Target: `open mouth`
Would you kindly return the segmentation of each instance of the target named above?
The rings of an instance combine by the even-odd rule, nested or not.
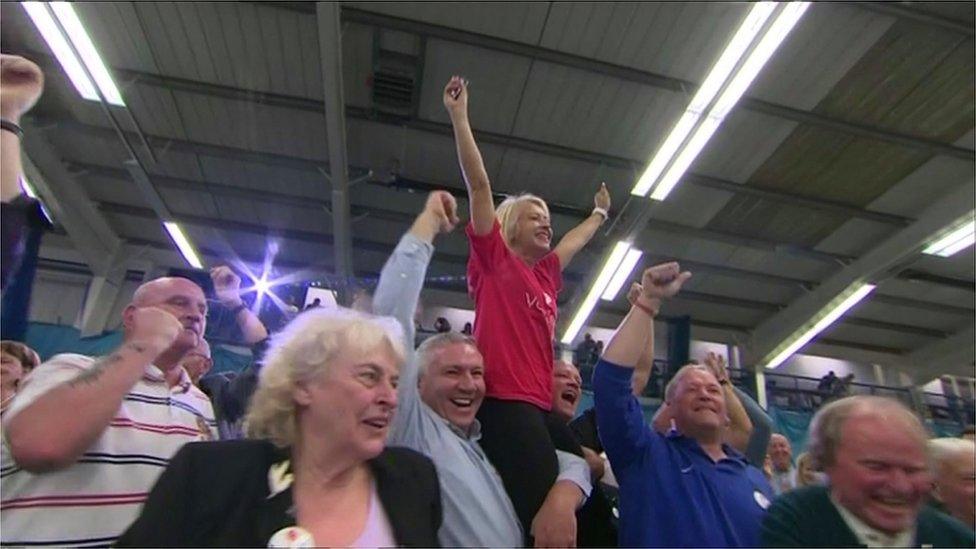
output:
[[[363,421],[368,425],[375,428],[380,429],[385,429],[389,424],[389,418],[383,417],[379,417],[375,418],[371,418]]]
[[[465,409],[472,407],[474,403],[474,399],[470,398],[454,398],[450,399],[451,403],[460,408]]]
[[[560,394],[560,398],[570,404],[574,404],[578,401],[579,397],[579,393],[575,391],[571,390],[567,390]]]

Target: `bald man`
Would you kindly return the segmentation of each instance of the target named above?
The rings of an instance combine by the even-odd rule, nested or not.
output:
[[[59,354],[33,370],[4,418],[2,456],[3,484],[0,543],[7,545],[110,545],[135,518],[147,494],[172,455],[186,442],[213,439],[215,423],[210,402],[180,365],[186,354],[200,344],[206,327],[207,302],[201,287],[184,278],[159,278],[140,286],[122,313],[124,342],[108,356],[92,357],[75,354]]]

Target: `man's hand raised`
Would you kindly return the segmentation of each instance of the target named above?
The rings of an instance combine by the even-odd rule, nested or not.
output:
[[[242,303],[240,296],[241,279],[231,268],[221,265],[210,270],[210,275],[213,282],[215,294],[222,305],[228,308],[234,308],[238,306]]]
[[[148,345],[151,352],[157,355],[171,346],[180,334],[184,328],[180,321],[170,313],[160,308],[154,307],[138,307],[133,311],[131,319],[132,324],[130,342]]]
[[[642,288],[641,299],[648,300],[663,299],[675,296],[686,281],[693,275],[687,271],[682,272],[677,261],[649,267],[644,271],[641,284]]]
[[[43,90],[44,78],[42,71],[34,62],[20,56],[5,54],[0,54],[0,115],[4,119],[18,124],[21,116],[30,110],[38,100]]]
[[[459,222],[456,199],[447,191],[432,191],[428,197],[424,209],[417,217],[410,231],[414,236],[428,243],[432,243],[435,236],[440,233],[446,233],[452,231]]]

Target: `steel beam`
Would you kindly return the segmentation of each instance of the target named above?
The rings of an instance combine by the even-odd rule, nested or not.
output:
[[[754,197],[830,213],[868,220],[899,227],[907,226],[912,220],[903,216],[859,208],[844,203],[744,184],[696,173],[688,172],[682,182],[700,187]],[[216,84],[122,69],[113,69],[121,78],[152,86],[278,107],[321,113],[324,108],[323,102],[296,96],[289,96],[264,92],[257,92]],[[478,140],[483,143],[515,148],[550,156],[634,171],[642,169],[644,161],[547,143],[491,132],[478,131]],[[453,136],[451,125],[418,119],[408,119],[382,114],[362,107],[346,106],[346,116],[352,119],[363,120],[445,136]]]
[[[331,184],[333,232],[337,272],[340,276],[350,277],[353,271],[351,227],[348,195],[349,179],[346,140],[345,109],[342,66],[342,37],[340,17],[340,6],[338,2],[316,2],[317,27],[325,104],[324,112],[326,121]]]
[[[757,362],[763,360],[785,340],[802,327],[832,300],[853,284],[861,282],[875,282],[891,276],[890,270],[921,250],[932,235],[943,229],[948,220],[958,219],[972,210],[972,180],[960,184],[929,206],[913,224],[892,236],[822,283],[818,288],[794,301],[790,306],[760,324],[753,333],[747,348],[750,360]]]
[[[863,9],[874,12],[914,21],[971,37],[976,35],[976,31],[973,27],[972,23],[962,22],[906,7],[894,2],[880,2],[858,1],[851,3]],[[909,4],[909,2],[901,2],[901,4]]]
[[[698,83],[533,45],[448,27],[347,7],[342,7],[342,17],[344,21],[411,33],[426,37],[464,44],[559,65],[684,94],[698,88]],[[793,108],[746,96],[740,100],[739,106],[748,110],[776,117],[909,147],[933,154],[941,154],[971,161],[976,159],[976,152],[957,146],[913,135],[900,133],[856,123],[822,114]],[[309,7],[300,2],[266,2],[265,5],[308,13]]]

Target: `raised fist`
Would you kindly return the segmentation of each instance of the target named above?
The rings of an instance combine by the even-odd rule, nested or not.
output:
[[[459,222],[457,214],[457,203],[455,197],[446,191],[434,191],[429,194],[423,213],[430,216],[436,221],[439,232],[446,233],[452,231]]]
[[[601,185],[594,197],[594,203],[596,207],[606,209],[604,210],[609,210],[611,205],[611,199],[605,183],[601,183]]]
[[[445,86],[443,94],[443,101],[444,105],[452,119],[458,115],[467,115],[467,105],[468,97],[467,86],[468,82],[461,77],[454,75]]]
[[[220,303],[226,307],[232,308],[237,306],[242,302],[240,298],[240,291],[241,279],[235,272],[228,267],[221,265],[210,270],[210,275],[213,282],[215,293]]]
[[[160,308],[154,307],[137,307],[132,312],[131,320],[130,341],[137,342],[149,345],[155,352],[159,353],[168,348],[175,342],[184,329],[180,321],[172,314]]]
[[[33,62],[20,56],[5,54],[0,54],[0,115],[3,119],[18,123],[22,115],[29,111],[35,104],[43,92],[44,77],[39,67]]]
[[[682,272],[677,261],[654,266],[645,270],[642,277],[642,299],[660,299],[675,296],[684,284],[692,275],[689,271]]]
[[[704,364],[713,374],[719,382],[728,379],[727,364],[724,356],[718,355],[712,352],[708,352],[704,360]]]
[[[643,290],[641,284],[637,282],[633,282],[628,292],[627,297],[628,302],[632,304],[636,302],[641,295]]]

